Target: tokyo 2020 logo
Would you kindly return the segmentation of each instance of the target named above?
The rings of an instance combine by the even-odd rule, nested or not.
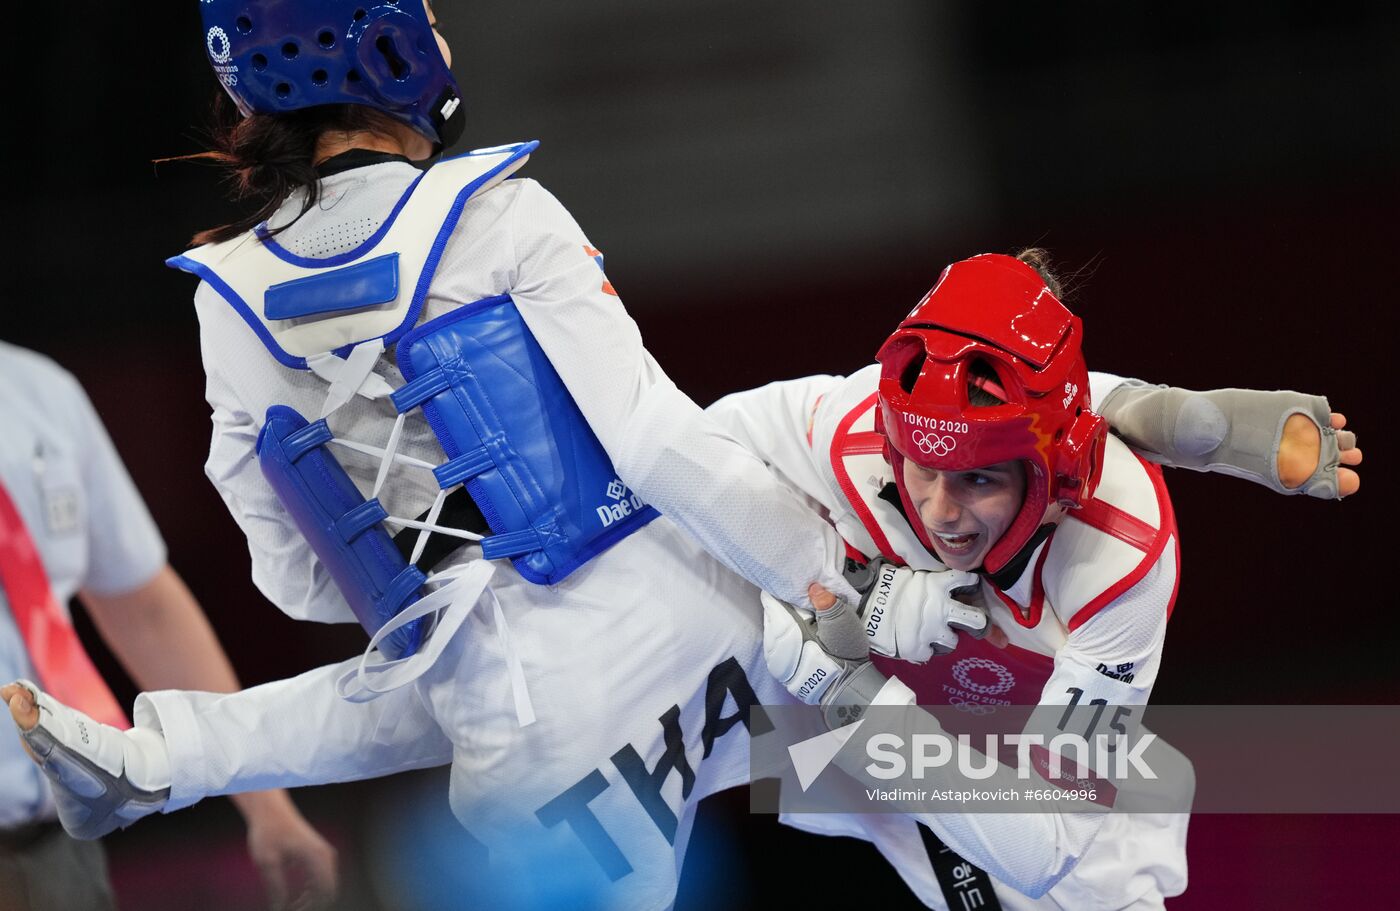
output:
[[[959,661],[952,667],[951,672],[958,685],[971,692],[986,696],[999,696],[1011,690],[1015,684],[1015,677],[1009,670],[1000,664],[985,658],[969,657]],[[973,671],[982,671],[989,672],[995,676],[995,682],[979,683],[973,679]]]
[[[217,64],[227,64],[231,58],[231,42],[226,32],[220,27],[215,26],[208,31],[206,38],[206,47],[212,61]]]

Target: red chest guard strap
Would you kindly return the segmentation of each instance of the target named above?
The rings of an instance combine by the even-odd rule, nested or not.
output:
[[[1113,601],[1138,583],[1159,560],[1169,541],[1176,547],[1178,571],[1176,585],[1179,586],[1179,540],[1174,513],[1160,468],[1137,457],[1153,486],[1159,513],[1159,525],[1155,528],[1138,518],[1099,499],[1092,499],[1070,514],[1073,518],[1121,541],[1143,552],[1143,557],[1135,568],[1075,612],[1066,627],[1073,632]],[[1176,587],[1168,605],[1168,618],[1174,606]]]

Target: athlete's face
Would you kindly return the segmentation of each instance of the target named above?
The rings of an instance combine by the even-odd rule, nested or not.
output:
[[[1015,459],[972,470],[942,471],[921,467],[906,458],[903,463],[904,484],[940,560],[952,569],[969,572],[981,566],[989,550],[1005,533],[1024,501],[1026,482],[1024,465]]]

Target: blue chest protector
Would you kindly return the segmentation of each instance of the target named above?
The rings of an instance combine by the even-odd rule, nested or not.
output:
[[[419,406],[450,459],[433,472],[443,490],[463,483],[495,534],[481,542],[485,559],[509,558],[523,577],[538,584],[553,584],[655,517],[658,513],[628,492],[570,394],[506,294],[464,306],[415,329],[400,342],[397,361],[407,383],[391,397],[400,413]]]
[[[293,257],[275,245],[241,239],[200,249],[170,262],[207,280],[240,313],[281,363],[306,370],[306,359],[331,350],[343,355],[365,341],[397,342],[397,363],[407,383],[390,396],[399,414],[420,409],[448,458],[433,471],[441,490],[464,486],[492,532],[481,541],[485,559],[509,559],[523,578],[538,584],[554,584],[658,515],[629,491],[507,293],[471,303],[415,328],[434,269],[467,201],[519,168],[536,143],[480,151],[438,164],[410,189],[388,225],[353,253],[320,262]],[[270,407],[256,446],[263,473],[366,630],[372,633],[419,598],[426,576],[400,553],[383,522],[389,515],[376,498],[365,499],[328,447],[333,437],[325,419],[309,421],[289,406]],[[390,658],[412,655],[423,642],[422,618],[390,633],[379,647]]]

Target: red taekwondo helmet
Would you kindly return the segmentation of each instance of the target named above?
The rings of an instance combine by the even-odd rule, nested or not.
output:
[[[886,451],[904,507],[921,542],[934,551],[903,481],[903,459],[934,470],[963,471],[1015,459],[1026,463],[1025,502],[1001,539],[993,544],[984,561],[983,572],[993,574],[1028,557],[1054,507],[1075,508],[1091,498],[1101,473],[1108,424],[1091,411],[1087,370],[1081,350],[1082,327],[1031,266],[1007,255],[985,254],[950,265],[881,348],[877,429],[886,436]],[[1002,402],[982,405],[971,403],[971,389],[982,388]]]

